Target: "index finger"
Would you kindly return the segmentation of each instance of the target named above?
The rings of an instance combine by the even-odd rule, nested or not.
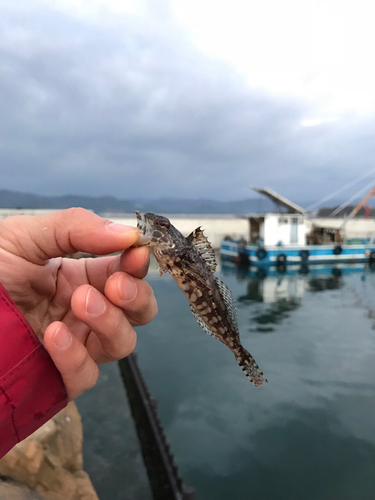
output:
[[[79,251],[92,254],[101,255],[113,253],[128,248],[139,240],[139,232],[137,228],[114,223],[82,208],[73,208],[65,210],[54,212],[45,216],[28,216],[10,217],[1,221],[3,233],[8,237],[3,239],[3,245],[5,249],[24,258],[36,264],[43,264],[52,257],[59,257]]]

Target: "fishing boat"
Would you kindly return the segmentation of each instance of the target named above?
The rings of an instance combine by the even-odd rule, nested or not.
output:
[[[253,188],[256,192],[266,196],[279,206],[284,212],[277,213],[249,214],[245,216],[249,222],[249,230],[248,239],[233,240],[229,236],[221,242],[220,251],[222,260],[228,260],[242,264],[259,267],[272,266],[285,266],[298,264],[302,265],[375,262],[375,234],[368,237],[351,240],[346,237],[346,227],[348,223],[366,203],[371,196],[375,196],[375,187],[367,195],[342,222],[338,218],[335,224],[326,224],[322,221],[313,222],[306,210],[270,189]]]

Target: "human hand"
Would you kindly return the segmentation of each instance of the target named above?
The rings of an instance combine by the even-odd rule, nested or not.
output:
[[[134,326],[146,324],[154,318],[157,312],[156,300],[149,284],[141,279],[147,274],[149,257],[148,247],[130,248],[139,238],[139,231],[135,228],[114,224],[84,209],[74,208],[42,216],[19,216],[7,218],[0,222],[0,281],[18,306],[44,344],[61,374],[70,399],[74,399],[95,384],[99,373],[98,364],[122,358],[133,352],[136,342]],[[62,257],[78,251],[100,255],[104,255],[123,250],[121,255],[93,258],[71,259]]]

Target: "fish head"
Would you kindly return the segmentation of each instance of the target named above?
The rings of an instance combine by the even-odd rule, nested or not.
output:
[[[151,247],[155,247],[173,249],[184,241],[184,236],[170,223],[169,219],[163,216],[150,213],[142,213],[135,210],[135,214],[137,218],[137,227],[139,230],[141,235],[137,245],[140,246],[147,245]]]

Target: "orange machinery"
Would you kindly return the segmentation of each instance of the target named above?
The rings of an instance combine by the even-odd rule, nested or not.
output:
[[[345,237],[344,233],[345,227],[348,221],[355,217],[355,216],[358,212],[366,203],[372,196],[375,196],[375,187],[373,187],[370,191],[358,204],[352,211],[344,221],[341,227],[341,230],[345,240]]]

